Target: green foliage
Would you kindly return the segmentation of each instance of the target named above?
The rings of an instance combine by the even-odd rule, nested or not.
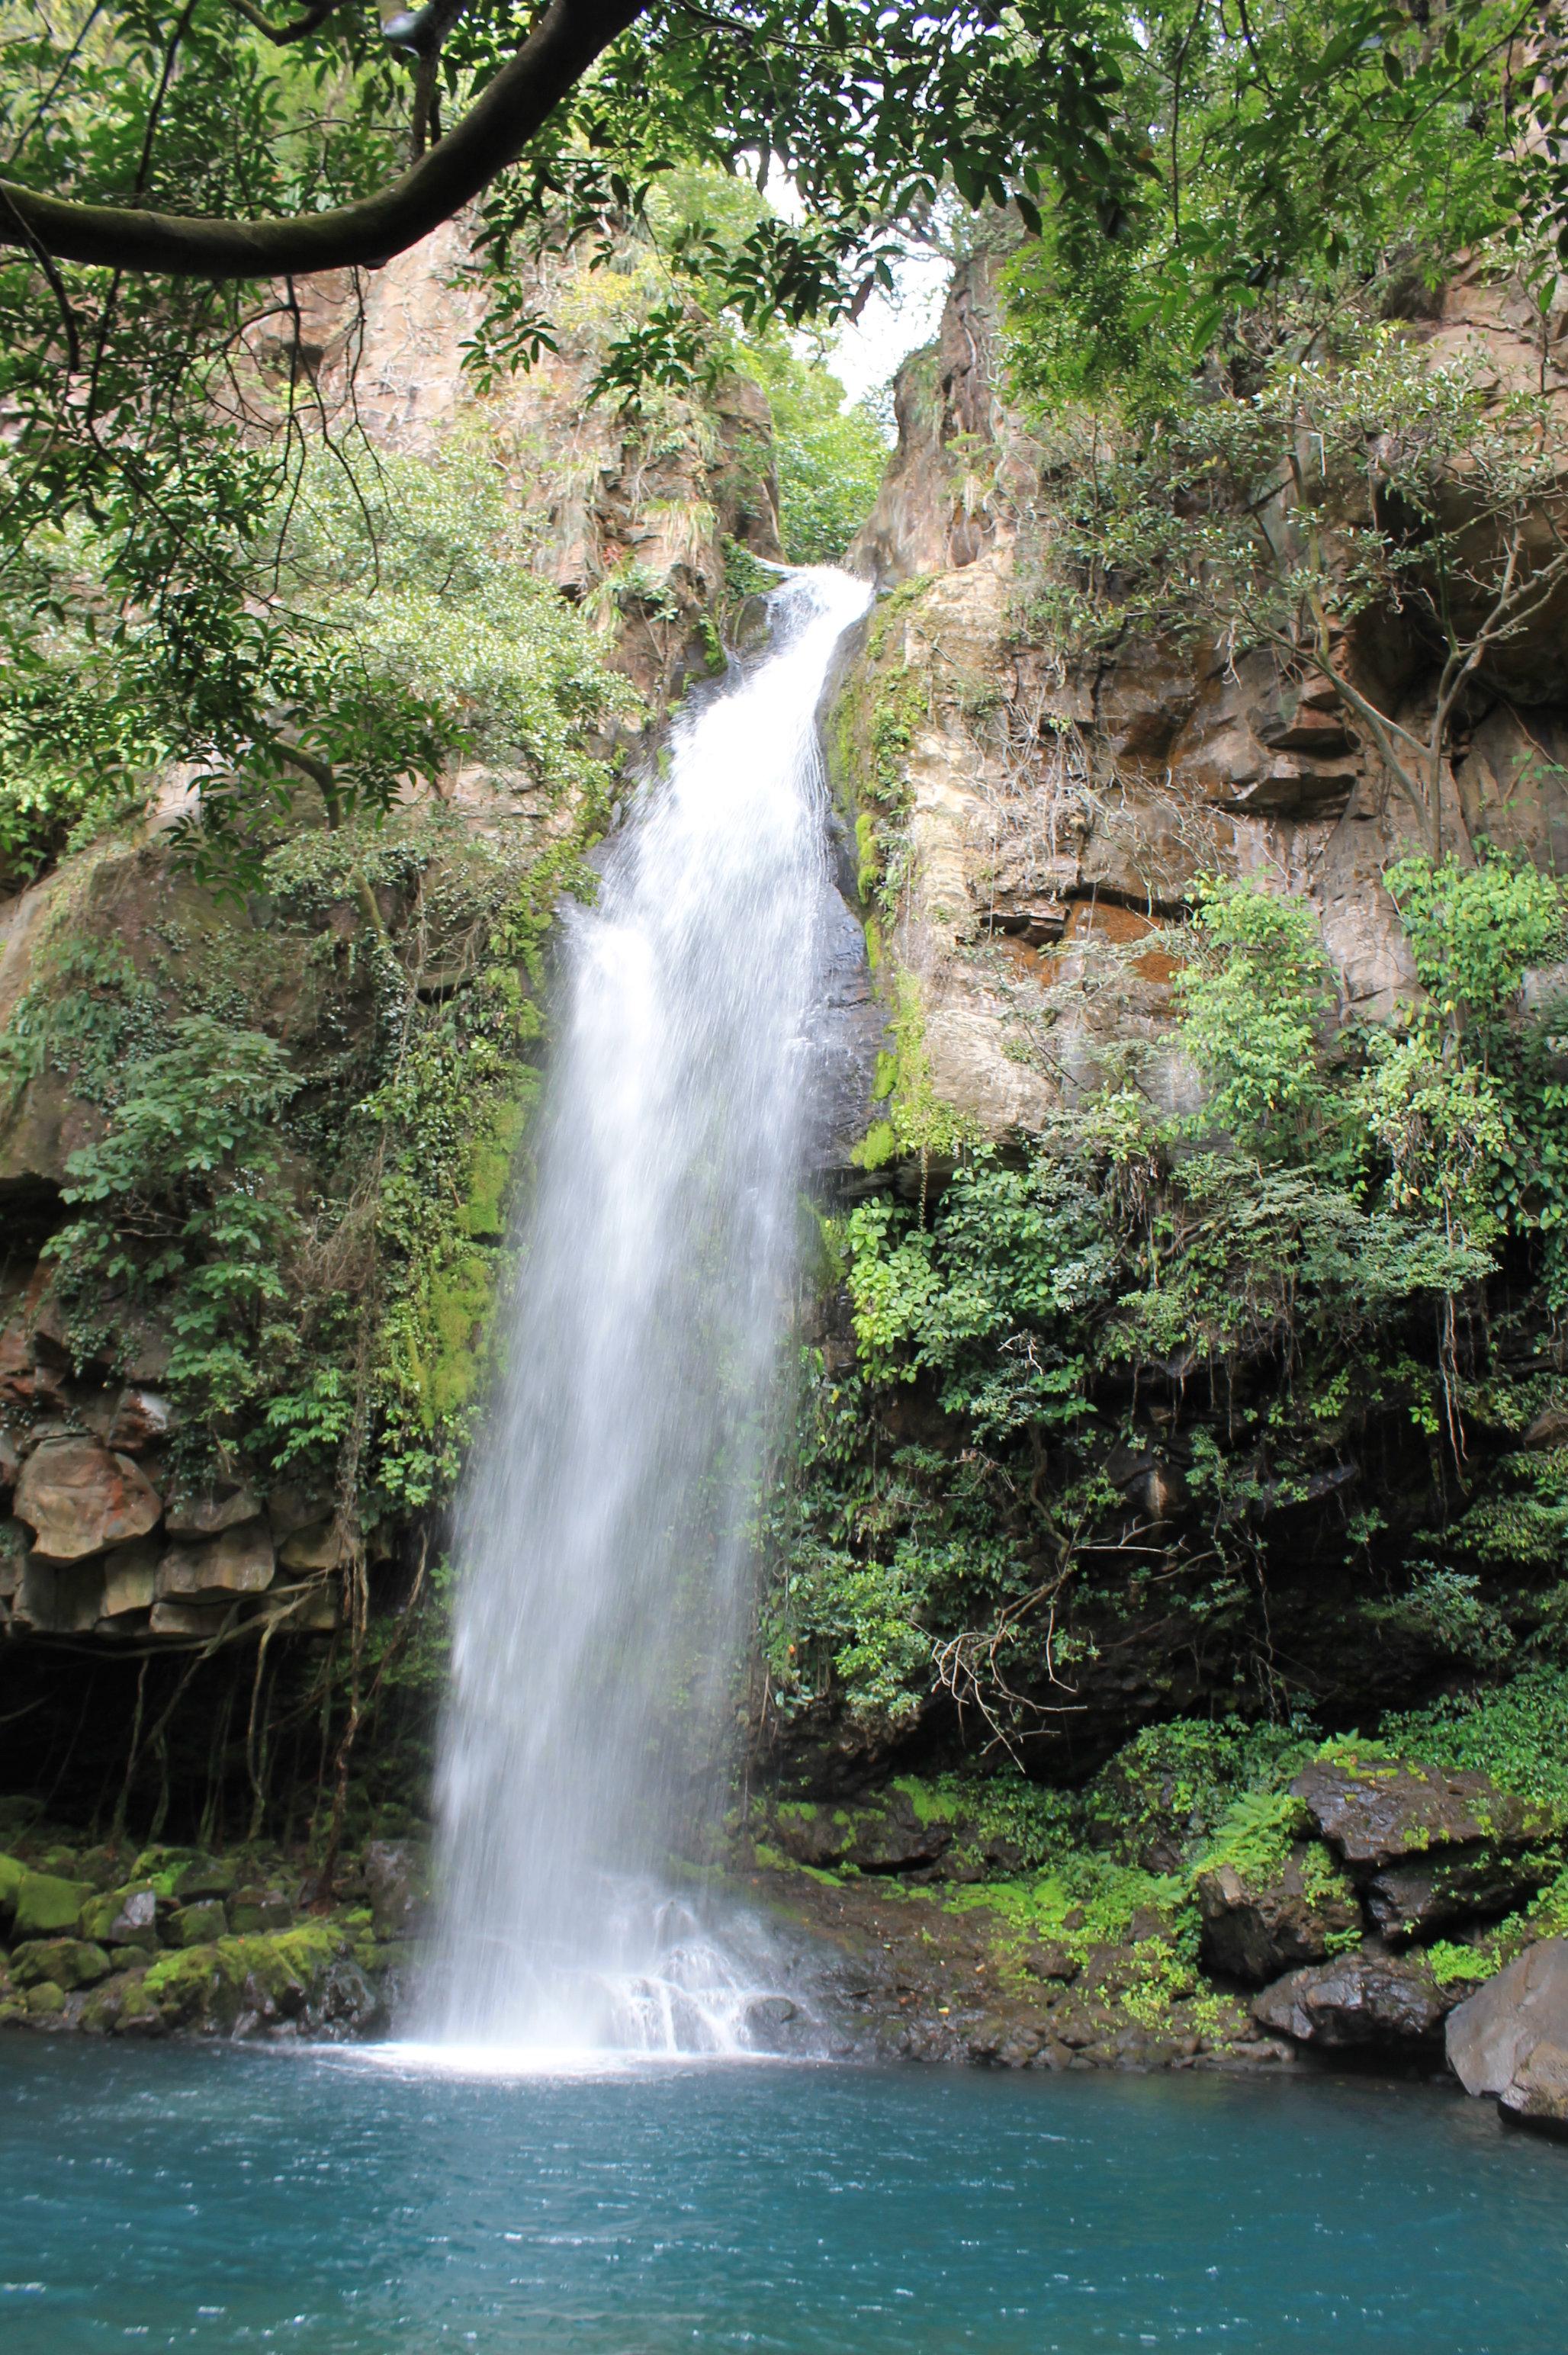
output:
[[[1318,1062],[1319,1034],[1331,1004],[1328,974],[1314,909],[1301,897],[1264,892],[1248,881],[1219,879],[1203,884],[1199,893],[1189,960],[1178,975],[1172,996],[1180,1017],[1183,1048],[1207,1083],[1202,1124],[1231,1133],[1243,1150],[1265,1158],[1299,1157],[1307,1134],[1322,1124],[1327,1092]]]
[[[1541,1664],[1526,1668],[1500,1688],[1445,1697],[1427,1708],[1388,1716],[1382,1723],[1383,1740],[1400,1751],[1456,1771],[1478,1768],[1489,1774],[1499,1788],[1555,1807],[1568,1807],[1568,1671]]]
[[[158,1299],[175,1338],[167,1379],[175,1396],[213,1433],[244,1412],[264,1382],[269,1319],[279,1312],[285,1290],[280,1262],[293,1238],[295,1217],[279,1185],[278,1122],[297,1087],[274,1040],[259,1032],[234,1030],[208,1017],[191,1016],[172,1025],[172,1046],[132,1066],[103,1139],[71,1155],[65,1201],[83,1208],[50,1245],[67,1299],[86,1305],[119,1293],[143,1304]]]
[[[773,450],[779,490],[780,536],[788,562],[805,565],[838,563],[874,504],[888,462],[888,444],[880,426],[862,403],[846,409],[841,385],[823,365],[800,357],[774,338],[758,338],[741,348],[741,364],[752,369],[767,396],[773,421]]]

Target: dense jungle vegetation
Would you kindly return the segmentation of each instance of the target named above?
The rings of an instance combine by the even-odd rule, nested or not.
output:
[[[237,1622],[144,1697],[128,1663],[107,1722],[157,1810],[182,1780],[293,1822],[373,1705],[388,1714],[362,1806],[417,1803],[442,1637],[439,1522],[476,1413],[546,1026],[548,940],[560,897],[582,892],[650,721],[617,655],[636,629],[685,677],[712,663],[758,571],[733,543],[720,579],[698,565],[731,492],[772,496],[792,560],[838,556],[873,498],[885,447],[801,339],[854,314],[912,237],[1008,253],[1008,387],[1041,447],[1052,558],[1027,583],[1027,625],[1076,652],[1136,626],[1307,645],[1333,566],[1335,615],[1421,593],[1412,554],[1456,465],[1480,466],[1499,527],[1538,501],[1554,462],[1524,397],[1499,415],[1474,387],[1418,384],[1396,333],[1465,252],[1491,251],[1548,311],[1568,238],[1556,19],[1522,6],[1281,0],[1271,8],[944,7],[443,6],[394,38],[348,0],[285,17],[229,0],[1,9],[0,391],[0,856],[12,888],[78,861],[2,1047],[12,1088],[51,1073],[101,1114],[48,1246],[77,1365],[110,1355],[139,1316],[168,1327],[181,1468],[310,1484],[334,1502],[347,1629],[281,1668]],[[1056,1771],[1052,1730],[1189,1708],[1350,1718],[1418,1685],[1557,1671],[1568,1495],[1556,1412],[1563,1092],[1551,1017],[1523,1008],[1520,977],[1560,950],[1557,883],[1490,856],[1455,865],[1439,822],[1443,721],[1388,752],[1425,844],[1393,882],[1430,1000],[1401,1030],[1343,1030],[1306,911],[1218,882],[1194,909],[1179,1017],[1211,1100],[1196,1125],[1157,1121],[1129,1066],[1015,1160],[977,1153],[930,1091],[907,1004],[882,1106],[889,1161],[955,1173],[825,1219],[824,1287],[845,1286],[857,1359],[815,1348],[801,1361],[797,1443],[769,1499],[768,1709],[804,1733],[844,1710],[876,1746],[963,1738]],[[432,460],[375,449],[355,414],[352,326],[333,378],[300,298],[314,272],[373,266],[474,199],[472,411]],[[558,360],[616,433],[629,479],[680,478],[635,510],[677,561],[603,547],[574,606],[548,580],[572,460],[496,424],[514,378]],[[1321,478],[1363,452],[1366,412],[1427,403],[1344,570],[1297,482],[1294,538],[1258,538],[1250,500],[1214,495],[1315,436]],[[192,786],[156,921],[122,940],[103,879],[173,774]],[[1525,612],[1513,585],[1433,609],[1456,669]],[[1302,1557],[1305,1506],[1325,1578],[1306,1633],[1270,1586],[1276,1531]],[[766,394],[772,434],[720,435],[718,404],[739,376]],[[478,767],[504,821],[475,834],[443,798]],[[1129,1703],[1120,1652],[1164,1664]],[[896,910],[898,859],[882,855],[868,877]]]

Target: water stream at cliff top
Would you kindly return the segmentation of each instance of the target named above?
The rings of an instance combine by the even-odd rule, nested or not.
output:
[[[439,1782],[442,1918],[424,2026],[449,2044],[669,2051],[742,2049],[769,1984],[768,1961],[741,1928],[720,1939],[667,1869],[717,1796],[748,1554],[744,1524],[760,1448],[759,1406],[794,1269],[802,1149],[815,1079],[809,1000],[829,889],[816,708],[836,640],[869,600],[865,584],[823,569],[792,575],[771,600],[772,650],[677,722],[668,768],[611,842],[596,906],[567,916],[565,1007],[550,1078],[523,1272],[501,1329],[507,1369],[485,1447],[460,1502],[455,1557],[462,1583]]]

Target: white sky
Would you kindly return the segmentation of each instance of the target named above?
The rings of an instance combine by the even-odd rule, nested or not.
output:
[[[829,363],[852,403],[888,381],[904,357],[935,338],[951,268],[949,261],[923,249],[909,252],[898,267],[899,293],[895,301],[878,292],[868,302],[859,322],[841,326],[829,346]]]

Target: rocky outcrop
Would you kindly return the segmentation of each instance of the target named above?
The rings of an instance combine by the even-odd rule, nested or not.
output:
[[[1414,845],[1405,808],[1328,677],[1308,663],[1293,672],[1269,653],[1175,645],[1131,633],[1080,661],[1051,642],[1030,620],[1031,590],[1052,561],[1049,491],[1041,446],[1008,406],[998,380],[999,258],[982,250],[958,268],[935,346],[906,362],[896,386],[900,442],[878,505],[849,559],[878,581],[897,621],[872,622],[843,678],[828,739],[847,820],[884,852],[861,867],[864,890],[897,873],[896,962],[918,985],[929,1077],[935,1094],[990,1138],[1037,1128],[1051,1105],[1072,1099],[1119,1045],[1156,1049],[1168,1032],[1169,928],[1200,874],[1255,875],[1314,905],[1346,1008],[1382,1019],[1414,991],[1413,971],[1382,870]],[[1568,737],[1561,618],[1567,594],[1500,645],[1475,696],[1442,787],[1447,835],[1464,858],[1477,841],[1559,865],[1568,848],[1568,800],[1559,752]],[[1482,383],[1530,390],[1540,375],[1568,401],[1568,373],[1546,365],[1524,290],[1485,281],[1478,271],[1408,332],[1436,363],[1466,362]],[[1337,638],[1334,664],[1402,724],[1419,729],[1432,693],[1422,654],[1396,616],[1366,612]],[[1143,1083],[1168,1108],[1192,1109],[1191,1076],[1157,1054]],[[1147,939],[1147,955],[1112,972],[1094,950]]]
[[[1438,1986],[1428,1968],[1415,1962],[1359,1953],[1293,1972],[1253,2000],[1253,2014],[1262,2027],[1315,2049],[1421,2044],[1435,2038],[1454,1999]]]
[[[1568,1940],[1554,1937],[1534,1945],[1450,2013],[1446,2031],[1447,2062],[1470,2095],[1495,2095],[1506,2115],[1568,2135]]]
[[[74,1865],[82,1879],[34,1870],[28,1857],[0,1856],[0,2027],[143,2039],[187,2035],[273,2041],[339,2041],[385,2032],[419,1927],[428,1866],[417,1842],[372,1843],[360,1859],[346,1859],[346,1902],[318,1913],[315,1885],[279,1854],[248,1856],[249,1881],[229,1859],[170,1850],[47,1850],[46,1860]]]
[[[1322,1847],[1296,1842],[1279,1870],[1262,1880],[1228,1863],[1200,1874],[1196,1886],[1201,1921],[1200,1950],[1206,1967],[1223,1976],[1264,1984],[1299,1966],[1320,1962],[1361,1934],[1361,1910],[1343,1876],[1334,1870]]]

